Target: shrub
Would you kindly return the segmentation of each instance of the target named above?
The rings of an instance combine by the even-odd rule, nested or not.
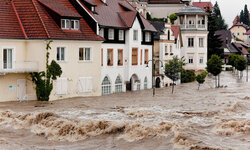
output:
[[[232,71],[233,69],[233,67],[227,67],[226,66],[225,71]]]
[[[196,75],[196,78],[195,76],[197,83],[198,81],[198,91],[201,83],[202,85],[205,81],[205,79],[208,73],[206,72],[208,71],[204,71]]]
[[[173,13],[173,15],[172,13],[169,17],[171,21],[172,24],[174,24],[174,22],[177,18],[177,15]]]
[[[195,81],[195,75],[194,71],[190,70],[186,70],[182,69],[181,72],[181,83],[187,83]]]

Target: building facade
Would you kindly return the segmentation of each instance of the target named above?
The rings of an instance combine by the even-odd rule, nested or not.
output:
[[[101,62],[102,66],[101,70],[102,90],[102,95],[113,93],[123,92],[132,90],[132,91],[150,88],[152,87],[152,64],[147,65],[148,61],[152,58],[153,41],[152,43],[152,32],[156,31],[154,27],[130,4],[126,1],[120,0],[112,1],[114,0],[98,0],[100,1],[93,0],[89,0],[84,2],[76,1],[74,2],[75,7],[82,7],[82,16],[85,16],[88,23],[93,25],[93,21],[96,25],[96,33],[105,39],[100,50],[101,52]]]
[[[44,71],[46,68],[46,46],[47,42],[52,40],[50,55],[50,60],[56,60],[62,68],[62,76],[56,80],[53,85],[54,87],[50,97],[51,100],[80,96],[97,96],[101,95],[101,63],[100,59],[101,55],[100,49],[103,38],[95,34],[68,0],[46,1],[48,0],[15,0],[11,1],[5,0],[0,2],[0,7],[1,11],[9,12],[0,16],[0,19],[6,21],[1,22],[0,29],[0,45],[1,49],[0,58],[0,101],[29,100],[35,100],[36,98],[35,85],[33,84],[29,73]]]
[[[245,35],[247,32],[249,28],[247,25],[239,23],[234,24],[230,29],[229,29],[233,35],[236,40],[240,40],[244,42],[247,40]]]
[[[190,6],[186,8],[175,14],[179,15],[178,16],[177,23],[180,27],[182,38],[183,43],[183,47],[181,49],[181,55],[185,60],[186,64],[184,67],[185,69],[197,71],[201,70],[205,70],[207,59],[207,34],[208,36],[207,23],[208,21],[207,16],[208,14],[204,12],[201,8]]]

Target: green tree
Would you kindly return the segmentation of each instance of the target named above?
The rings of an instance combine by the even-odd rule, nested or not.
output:
[[[242,78],[243,74],[243,70],[247,69],[246,68],[247,62],[245,58],[243,56],[237,55],[237,56],[234,63],[235,64],[235,68],[241,72],[240,74],[240,78]]]
[[[219,6],[217,2],[217,0],[213,8],[213,11],[216,22],[216,24],[215,24],[217,28],[217,30],[227,30],[228,26],[225,22],[225,21],[222,16],[221,13]]]
[[[208,71],[204,71],[202,72],[198,74],[197,74],[195,78],[198,83],[198,90],[199,90],[201,83],[202,85],[205,81],[205,79],[208,73],[206,72]]]
[[[51,49],[50,45],[52,41],[50,41],[47,43],[46,50],[46,71],[36,72],[30,73],[32,80],[33,84],[34,82],[36,86],[36,95],[38,100],[44,101],[48,101],[49,99],[49,97],[53,88],[53,80],[56,80],[58,76],[59,77],[61,76],[62,72],[60,65],[56,63],[53,59],[49,65],[49,54],[50,56],[49,50]]]
[[[206,68],[209,73],[213,74],[214,77],[215,75],[215,86],[218,87],[219,87],[219,82],[218,83],[218,85],[216,81],[216,77],[217,75],[218,77],[218,81],[219,81],[219,76],[218,76],[221,72],[222,70],[222,64],[223,66],[222,60],[219,56],[215,55],[210,56],[212,57],[207,61],[207,68]]]
[[[172,24],[174,24],[174,22],[177,18],[177,15],[174,13],[169,16],[170,19]]]
[[[165,66],[165,75],[172,80],[172,94],[174,91],[174,85],[177,80],[180,79],[180,73],[182,68],[183,62],[183,61],[177,58],[179,57],[175,56],[174,55],[173,59],[168,62]]]
[[[244,22],[244,14],[243,10],[241,10],[240,15],[240,17],[239,22],[242,23]]]
[[[190,70],[186,70],[182,68],[181,73],[181,83],[187,83],[195,81],[195,75],[194,71]]]
[[[243,18],[242,22],[247,25],[250,25],[249,16],[249,12],[246,4],[244,8]]]

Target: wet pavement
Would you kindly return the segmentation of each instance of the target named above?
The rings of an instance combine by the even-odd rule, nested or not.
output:
[[[135,150],[139,149],[158,150],[235,150],[250,150],[250,83],[246,81],[246,75],[240,79],[233,72],[223,72],[221,75],[221,88],[214,88],[214,80],[212,76],[208,77],[204,85],[201,85],[200,90],[197,90],[198,84],[195,82],[176,86],[174,94],[171,94],[171,87],[156,89],[156,96],[152,98],[152,90],[147,90],[115,94],[100,97],[82,98],[76,98],[46,102],[12,102],[0,103],[0,150],[9,150],[22,149],[35,150],[54,149],[59,150],[63,149],[68,150],[94,149]]]

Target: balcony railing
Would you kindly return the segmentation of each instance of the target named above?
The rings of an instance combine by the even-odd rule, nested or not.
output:
[[[205,29],[205,25],[203,24],[199,24],[198,23],[197,28],[196,28],[196,24],[186,24],[186,27],[185,24],[182,24],[180,25],[181,29],[202,29],[204,30]]]
[[[33,62],[26,61],[22,62],[12,62],[14,63],[10,65],[4,64],[0,62],[1,66],[0,68],[0,72],[1,74],[8,73],[24,73],[37,72],[39,71],[38,62]]]

